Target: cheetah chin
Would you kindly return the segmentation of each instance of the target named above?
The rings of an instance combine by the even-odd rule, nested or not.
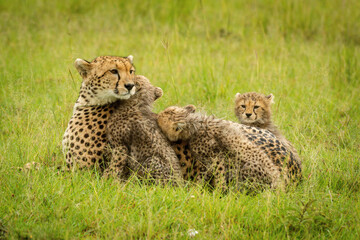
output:
[[[133,95],[134,95],[136,91],[135,87],[136,89],[135,85],[130,91],[126,93],[121,95],[117,94],[116,95],[118,99],[124,99],[124,100],[128,99]]]
[[[107,100],[108,103],[115,102],[115,101],[120,99],[121,100],[125,100],[129,99],[132,95],[134,95],[136,90],[135,89],[135,85],[130,91],[123,93],[116,93],[116,92],[112,90],[105,91],[100,95],[99,93],[99,98],[102,99]]]

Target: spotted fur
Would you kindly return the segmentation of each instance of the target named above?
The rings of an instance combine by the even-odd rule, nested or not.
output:
[[[276,125],[272,122],[271,117],[272,116],[271,107],[274,101],[274,96],[271,94],[267,96],[259,93],[252,92],[241,94],[237,92],[235,99],[235,113],[237,117],[241,123],[248,126],[253,127],[260,128],[257,130],[251,129],[249,133],[250,134],[254,131],[258,132],[262,129],[266,129],[276,136],[277,140],[275,142],[279,141],[283,144],[285,148],[289,150],[290,156],[288,165],[290,174],[292,179],[301,179],[301,160],[296,149],[294,147],[284,136],[280,131]],[[249,139],[257,142],[257,135],[249,135]],[[271,147],[274,143],[273,141],[268,143]],[[271,150],[270,154],[272,155],[275,153]],[[274,159],[276,162],[281,160],[278,159]]]
[[[195,180],[195,177],[197,173],[195,163],[195,161],[191,154],[190,146],[188,141],[185,141],[179,140],[175,142],[171,142],[172,147],[175,152],[180,164],[181,170],[182,175],[185,180],[191,180],[191,181]]]
[[[194,166],[197,175],[197,181],[204,180],[215,186],[225,189],[231,183],[238,185],[245,182],[249,182],[254,185],[269,186],[274,188],[280,185],[283,179],[288,182],[289,171],[287,167],[287,161],[291,158],[289,152],[279,140],[270,132],[266,130],[261,130],[236,123],[196,113],[194,106],[190,105],[184,108],[176,107],[170,107],[166,109],[158,115],[158,124],[169,140],[173,142],[179,141],[184,141],[189,143],[189,147],[192,157],[196,160]],[[271,155],[278,156],[279,161],[274,160]]]
[[[135,71],[132,61],[132,56],[126,57],[102,56],[96,58],[91,62],[81,59],[77,59],[74,64],[82,78],[82,83],[79,95],[74,107],[72,116],[65,131],[62,144],[68,166],[73,168],[75,164],[79,168],[90,167],[94,165],[103,165],[104,150],[107,144],[106,131],[108,120],[114,109],[113,103],[120,99],[127,100],[135,91],[134,83]]]
[[[125,180],[130,172],[136,172],[142,178],[146,178],[150,177],[158,182],[165,182],[168,180],[182,181],[179,162],[169,142],[156,124],[156,115],[151,111],[153,102],[164,94],[161,89],[152,85],[149,80],[142,76],[137,76],[135,82],[137,91],[129,100],[123,101],[119,101],[114,105],[115,109],[109,120],[107,134],[111,148],[112,156],[109,168],[106,170],[105,175],[114,175]]]

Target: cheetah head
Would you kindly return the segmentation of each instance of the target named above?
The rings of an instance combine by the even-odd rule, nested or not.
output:
[[[243,94],[237,93],[235,97],[235,113],[240,122],[243,124],[251,125],[252,124],[264,124],[270,121],[271,115],[271,105],[274,101],[274,96],[271,94],[266,96],[262,94],[254,92],[246,93]]]
[[[153,86],[147,78],[143,76],[139,75],[137,75],[135,81],[134,81],[136,89],[136,93],[135,94],[132,98],[136,98],[140,102],[150,106],[151,104],[163,95],[163,90],[159,87]]]
[[[101,56],[96,58],[91,62],[81,59],[76,59],[74,64],[83,79],[79,100],[79,104],[90,105],[101,105],[113,102],[119,99],[129,99],[135,92],[135,87],[134,83],[135,75],[135,69],[132,63],[134,58],[131,55],[127,57],[105,56]]]
[[[169,140],[174,142],[180,140],[188,140],[192,134],[189,130],[189,125],[187,119],[186,119],[190,114],[195,112],[196,108],[194,105],[189,105],[185,107],[180,107],[172,106],[167,108],[163,111],[159,113],[157,121],[159,126]]]

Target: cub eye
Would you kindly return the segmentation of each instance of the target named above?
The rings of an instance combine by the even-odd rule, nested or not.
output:
[[[241,105],[242,108],[246,108],[246,106],[245,105]]]
[[[254,110],[255,109],[259,108],[259,106],[254,106]]]
[[[179,131],[180,129],[180,127],[176,127],[175,131]]]
[[[109,71],[113,74],[118,74],[118,70],[117,69],[113,69]]]
[[[131,69],[130,71],[130,75],[131,74],[135,73],[135,70]]]

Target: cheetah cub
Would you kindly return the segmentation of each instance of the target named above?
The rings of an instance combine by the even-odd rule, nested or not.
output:
[[[152,112],[152,105],[154,101],[162,96],[163,92],[161,88],[153,86],[146,77],[137,75],[135,81],[136,93],[129,100],[123,101],[121,100],[116,103],[114,112],[109,119],[107,130],[107,134],[111,148],[111,159],[109,167],[105,170],[105,175],[110,175],[118,177],[121,179],[126,179],[128,175],[128,170],[136,172],[139,177],[144,178],[149,178],[162,183],[171,180],[175,180],[174,184],[181,182],[182,178],[181,174],[180,165],[176,155],[169,142],[156,124],[156,114]]]
[[[238,119],[242,124],[267,130],[274,134],[287,148],[287,149],[291,151],[294,156],[296,162],[301,166],[301,161],[296,149],[293,146],[290,141],[288,141],[280,131],[276,125],[272,122],[271,117],[271,106],[274,102],[274,98],[273,94],[267,95],[267,96],[259,93],[253,92],[249,92],[243,94],[237,93],[235,97],[235,113]]]
[[[196,167],[198,171],[197,181],[204,180],[214,187],[226,190],[229,184],[233,184],[237,187],[244,183],[249,183],[253,186],[268,186],[275,188],[279,185],[281,177],[281,166],[274,163],[270,157],[258,146],[253,142],[249,140],[244,131],[244,126],[240,124],[196,113],[194,105],[189,105],[184,108],[173,106],[166,109],[158,114],[158,125],[170,141],[175,142],[181,140],[188,142],[192,157],[196,160]],[[271,132],[268,137],[272,138]]]

